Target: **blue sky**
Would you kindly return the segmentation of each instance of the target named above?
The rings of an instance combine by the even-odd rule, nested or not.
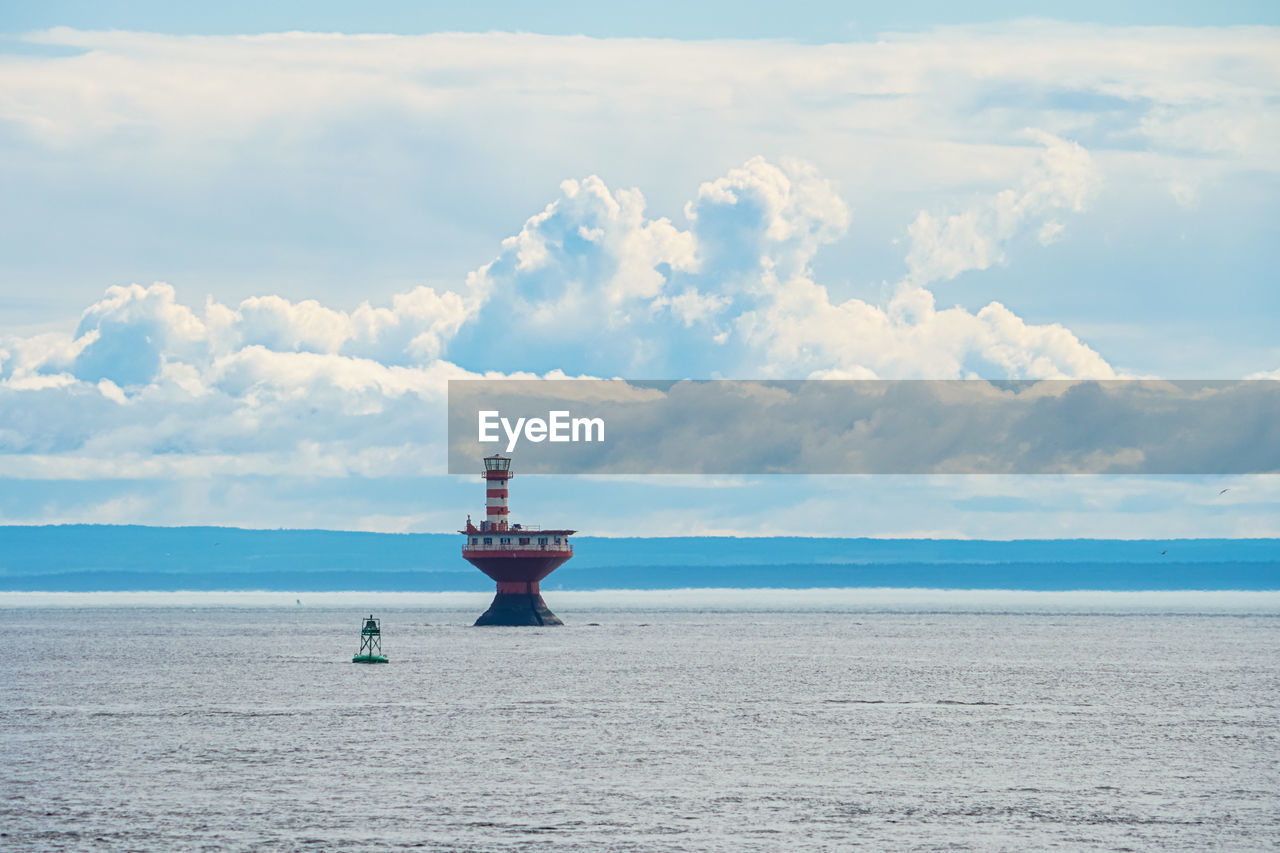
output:
[[[468,484],[443,477],[443,384],[451,377],[494,375],[677,377],[1279,377],[1280,53],[1275,8],[1260,4],[911,4],[860,9],[834,3],[649,5],[643,14],[578,4],[379,4],[354,15],[345,4],[225,4],[193,11],[164,4],[54,3],[6,8],[0,25],[0,522],[111,521],[448,530],[468,506]],[[1230,499],[1206,506],[1217,484],[1185,479],[842,479],[836,509],[814,500],[806,478],[727,481],[713,503],[699,481],[558,482],[581,527],[622,533],[789,532],[843,535],[1276,535],[1280,489],[1271,477],[1234,480]],[[545,481],[528,480],[532,500],[550,501]]]
[[[199,5],[158,2],[101,2],[53,0],[49,2],[9,4],[0,22],[7,33],[63,26],[87,29],[121,29],[180,34],[234,34],[303,30],[327,32],[392,32],[397,33],[515,31],[562,35],[582,34],[603,38],[634,37],[693,39],[791,39],[814,43],[870,38],[889,30],[917,30],[940,26],[1037,17],[1112,25],[1218,26],[1280,23],[1280,14],[1274,4],[1244,0],[1214,2],[1074,2],[982,2],[959,4],[937,0],[901,2],[890,4],[801,0],[784,4],[754,0],[715,0],[696,4],[663,0],[642,4],[486,2],[462,3],[429,0],[354,4],[332,0],[262,3],[245,0]]]

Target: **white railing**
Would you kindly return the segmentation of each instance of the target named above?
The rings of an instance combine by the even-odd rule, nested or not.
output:
[[[549,543],[544,545],[536,543],[521,544],[517,542],[498,543],[500,542],[485,543],[483,541],[475,544],[467,543],[462,546],[463,553],[474,551],[522,551],[535,552],[572,553],[573,549],[572,544],[566,542],[559,544]]]

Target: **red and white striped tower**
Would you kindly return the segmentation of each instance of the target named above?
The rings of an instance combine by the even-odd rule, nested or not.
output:
[[[491,530],[508,530],[508,482],[513,475],[510,469],[510,459],[496,455],[485,460],[486,467],[483,473],[486,483],[486,519]],[[489,467],[492,459],[493,466]]]
[[[484,459],[483,477],[486,488],[486,517],[477,528],[468,517],[466,528],[460,532],[467,536],[462,551],[462,556],[496,582],[496,595],[489,609],[477,620],[476,625],[559,625],[563,623],[547,607],[540,593],[540,581],[573,556],[573,549],[568,538],[577,531],[566,529],[545,529],[535,526],[510,523],[508,515],[508,483],[513,475],[510,458],[495,454]]]

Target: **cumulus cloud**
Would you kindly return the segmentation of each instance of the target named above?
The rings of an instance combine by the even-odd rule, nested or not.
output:
[[[316,476],[383,475],[432,471],[430,446],[439,439],[438,417],[448,378],[473,375],[437,358],[443,339],[458,327],[466,313],[461,296],[419,288],[395,298],[389,307],[361,306],[349,313],[306,301],[296,304],[275,296],[250,298],[233,307],[208,299],[201,309],[182,304],[171,284],[114,286],[84,312],[73,334],[11,339],[0,369],[0,445],[7,454],[0,463],[0,475],[41,478],[191,476],[289,472]]]
[[[205,327],[187,307],[177,303],[173,288],[164,283],[146,289],[135,284],[127,287],[115,286],[109,288],[104,298],[85,311],[75,334],[76,344],[79,350],[69,371],[79,379],[87,381],[109,380],[118,385],[146,385],[159,374],[164,355],[169,354],[178,359],[198,358],[207,338]]]
[[[330,264],[341,234],[361,249],[406,243],[415,230],[450,276],[472,266],[475,248],[528,213],[532,191],[590,165],[603,176],[627,175],[672,218],[696,180],[752,151],[789,151],[821,166],[825,174],[903,215],[907,192],[940,199],[1010,187],[1008,199],[945,211],[928,208],[918,226],[921,274],[944,275],[1000,262],[1009,218],[1039,216],[1035,234],[1052,241],[1064,221],[1050,210],[1027,215],[1018,179],[1032,153],[1015,135],[1027,126],[1079,141],[1142,192],[1149,209],[1167,203],[1166,187],[1212,186],[1215,180],[1277,171],[1276,91],[1280,89],[1276,28],[1115,28],[1041,21],[887,35],[873,43],[808,45],[773,42],[670,42],[492,33],[385,36],[289,33],[207,38],[57,29],[24,37],[39,43],[83,50],[71,56],[9,56],[0,68],[0,118],[15,131],[0,142],[17,210],[49,204],[51,164],[70,186],[86,187],[86,205],[59,205],[60,222],[69,239],[104,244],[93,198],[135,187],[131,204],[114,206],[123,228],[161,229],[193,198],[211,199],[271,234],[270,251],[248,246],[259,269],[304,251],[317,258],[310,287],[292,292],[336,303],[345,271]],[[18,239],[10,250],[36,272],[70,264]],[[636,276],[619,269],[615,296],[646,292],[657,280],[641,266]],[[367,256],[386,281],[403,281],[413,267],[382,253]],[[210,238],[207,228],[168,228],[165,236],[190,248]],[[1059,199],[1070,210],[1070,197],[1048,187],[1032,200]],[[716,192],[734,194],[736,178],[725,176]],[[589,226],[576,238],[597,239]]]
[[[697,199],[686,206],[686,215],[696,226],[700,257],[706,273],[726,277],[738,272],[765,273],[775,280],[786,280],[803,273],[820,246],[840,238],[848,227],[850,213],[845,203],[812,165],[789,157],[778,167],[758,156],[720,179],[700,185]]]
[[[927,236],[917,228],[929,215],[916,219],[907,275],[886,305],[855,299],[836,304],[812,275],[812,262],[822,246],[841,238],[850,224],[850,208],[813,166],[793,159],[774,164],[758,157],[701,187],[685,209],[685,227],[646,216],[644,197],[636,190],[612,192],[597,178],[564,183],[561,198],[527,221],[519,234],[504,242],[502,255],[477,273],[476,286],[484,301],[476,316],[446,348],[450,358],[474,368],[499,369],[516,351],[543,370],[577,364],[603,374],[676,376],[700,374],[838,377],[1112,377],[1114,372],[1104,359],[1063,326],[1027,324],[1003,304],[993,303],[974,313],[959,308],[939,309],[926,285],[958,266],[985,268],[971,258],[986,245],[991,261],[1016,234],[1036,228],[1045,242],[1065,227],[1053,217],[1082,211],[1100,182],[1088,153],[1078,145],[1042,132],[1027,133],[1044,147],[1040,161],[1015,189],[1002,191],[973,210],[945,217],[946,227]],[[960,221],[979,246],[961,246]]]
[[[1266,198],[1221,199],[1211,188],[1277,169],[1273,102],[1280,85],[1276,28],[1139,29],[1025,22],[886,35],[875,42],[825,45],[570,38],[504,33],[374,37],[300,33],[202,37],[58,29],[26,36],[39,43],[84,49],[72,56],[11,56],[0,68],[0,116],[13,131],[0,142],[0,170],[10,182],[13,210],[58,210],[62,237],[31,241],[10,227],[11,268],[41,281],[83,281],[92,257],[120,250],[99,224],[105,207],[119,220],[111,233],[144,234],[200,259],[200,289],[241,286],[219,280],[234,265],[255,269],[285,301],[237,305],[225,292],[214,294],[236,313],[240,343],[408,362],[456,353],[484,360],[459,274],[487,258],[493,235],[512,233],[517,245],[477,279],[476,296],[518,281],[519,334],[541,347],[566,317],[601,327],[592,346],[612,369],[666,372],[659,326],[671,320],[724,350],[691,365],[696,372],[742,354],[736,316],[769,307],[754,302],[765,262],[779,286],[799,280],[817,248],[853,224],[877,271],[901,260],[877,225],[906,226],[913,284],[932,283],[1008,261],[1020,234],[1047,244],[1069,234],[1070,216],[1089,199],[1091,169],[1107,173],[1115,218],[1201,199],[1207,217],[1229,204],[1242,227],[1267,215]],[[142,381],[158,369],[146,333],[129,342],[114,334],[84,357],[82,376],[128,358]],[[699,189],[682,217],[681,206],[702,179],[756,151],[790,152],[820,166],[823,175],[778,159],[751,161]],[[390,301],[415,276],[434,282],[417,321]],[[516,227],[565,175],[582,176],[585,162],[603,178],[568,181],[545,218]],[[367,317],[349,309],[353,257],[374,293]],[[1192,240],[1225,250],[1230,228],[1187,228]],[[64,204],[51,175],[80,191],[85,204]],[[546,352],[548,365],[589,354],[567,345]],[[87,245],[84,253],[49,252],[55,238]],[[547,302],[537,293],[539,271],[558,298]],[[1036,146],[1017,136],[1025,127],[1043,128]],[[189,228],[190,207],[206,206],[208,216]],[[1016,310],[1050,310],[1047,297]],[[557,277],[590,285],[556,289]],[[223,331],[206,316],[211,341]],[[638,340],[628,355],[617,338]],[[110,204],[124,190],[130,204]]]
[[[928,285],[968,270],[982,270],[1004,259],[1004,246],[1019,233],[1036,227],[1044,244],[1063,231],[1063,223],[1049,217],[1083,210],[1101,182],[1088,153],[1077,144],[1037,130],[1024,134],[1044,146],[1038,164],[1024,176],[1018,188],[1004,190],[963,211],[936,217],[923,210],[908,229],[912,244],[906,258],[908,273],[885,306],[855,299],[834,303],[826,287],[814,281],[807,270],[817,241],[802,242],[785,278],[765,269],[771,298],[751,307],[736,319],[738,334],[767,357],[757,367],[764,375],[808,375],[818,378],[932,378],[982,376],[1053,378],[1074,377],[1107,378],[1116,375],[1108,362],[1061,325],[1030,325],[996,301],[973,313],[957,307],[939,310]],[[846,226],[842,208],[820,204],[815,208],[829,212],[822,227],[807,230],[830,239]]]
[[[167,470],[186,477],[226,470],[294,471],[329,476],[430,471],[433,452],[443,468],[443,402],[448,378],[509,375],[514,365],[537,375],[908,377],[1108,377],[1112,368],[1062,326],[1029,324],[998,302],[972,313],[960,308],[939,309],[918,274],[919,240],[907,259],[911,271],[886,303],[834,302],[812,273],[815,255],[849,228],[849,206],[813,166],[794,159],[775,164],[758,157],[699,187],[680,223],[649,215],[640,189],[611,189],[597,176],[563,182],[559,196],[502,243],[497,257],[468,276],[456,291],[418,287],[379,306],[366,302],[349,311],[268,294],[227,305],[210,297],[193,307],[168,283],[111,287],[82,314],[72,334],[15,337],[0,344],[0,392],[12,405],[0,406],[0,437],[11,476],[63,476]],[[1042,226],[1045,214],[1080,210],[1093,188],[1087,154],[1071,143],[1042,134],[1043,162],[1017,189],[996,196],[997,244],[1020,229]]]
[[[393,364],[434,359],[439,355],[445,341],[453,335],[472,310],[463,297],[453,292],[438,293],[430,287],[418,287],[409,292],[395,295],[390,306],[375,307],[365,302],[350,312],[331,309],[314,300],[305,300],[295,303],[277,296],[253,297],[243,300],[235,310],[229,310],[211,303],[209,309],[219,339],[228,347],[259,345],[270,350],[337,354],[374,359]]]
[[[1039,163],[1024,179],[1020,188],[1004,190],[959,212],[937,216],[923,210],[908,228],[911,244],[907,259],[910,284],[922,285],[950,279],[968,270],[983,270],[1006,260],[1006,246],[1014,236],[1028,227],[1036,227],[1041,244],[1053,242],[1063,231],[1065,225],[1055,217],[1064,212],[1081,212],[1096,193],[1100,183],[1100,175],[1089,154],[1079,145],[1036,129],[1025,134],[1044,146]]]
[[[332,309],[310,299],[295,303],[278,296],[249,297],[233,308],[208,298],[201,311],[179,303],[173,285],[159,282],[146,287],[137,284],[109,287],[103,298],[85,310],[72,337],[49,335],[11,341],[0,364],[0,376],[12,380],[63,371],[84,382],[107,380],[119,386],[147,386],[162,376],[178,379],[185,373],[182,366],[202,365],[253,348],[280,353],[328,354],[394,365],[436,360],[445,341],[456,332],[471,310],[462,295],[421,287],[394,297],[390,306],[375,307],[366,302],[350,312]]]
[[[69,311],[57,333],[0,332],[0,472],[28,478],[177,477],[188,487],[223,474],[373,478],[428,472],[442,467],[440,406],[447,378],[507,374],[515,364],[537,375],[872,377],[1111,377],[1114,368],[1070,329],[1019,315],[1045,316],[1050,301],[951,307],[946,281],[1000,264],[1020,265],[1042,245],[1069,238],[1105,174],[1115,217],[1198,204],[1207,223],[1266,222],[1267,205],[1213,188],[1265,185],[1278,171],[1274,98],[1280,87],[1276,28],[1121,28],[1026,22],[885,35],[873,43],[819,45],[562,38],[525,34],[358,36],[307,34],[205,37],[53,30],[28,39],[84,50],[10,57],[0,68],[1,162],[12,214],[5,251],[12,282],[79,282],[139,234],[197,271],[173,283],[111,288],[77,320]],[[859,258],[833,274],[829,263],[856,242],[884,283],[882,299],[845,299],[842,290],[860,279]],[[58,301],[5,320],[49,330]],[[358,258],[370,300],[353,308],[351,258]],[[242,301],[244,268],[273,283]],[[756,151],[794,152],[800,159],[742,159]],[[57,233],[24,227],[57,216]],[[763,515],[733,529],[759,531]],[[1072,529],[1094,532],[1095,515]],[[259,522],[238,508],[234,523]]]
[[[807,279],[796,279],[780,290],[777,299],[765,311],[743,316],[742,333],[769,355],[763,370],[774,376],[803,374],[814,378],[968,378],[976,376],[1022,378],[1112,378],[1116,372],[1102,357],[1060,324],[1030,325],[997,301],[973,313],[958,307],[938,309],[934,295],[926,289],[902,284],[886,306],[877,306],[856,298],[839,303],[832,302],[826,288]]]
[[[676,311],[687,322],[711,306],[696,293],[674,292],[671,276],[695,269],[694,237],[664,218],[650,219],[645,214],[645,200],[639,189],[610,190],[599,177],[593,176],[581,181],[568,179],[561,184],[561,197],[527,220],[518,234],[503,241],[501,255],[472,276],[471,288],[482,305],[465,339],[449,349],[466,360],[486,361],[502,355],[519,342],[553,347],[563,360],[588,361],[587,346],[603,346],[618,358],[637,340],[651,331],[662,315]]]
[[[610,191],[598,177],[563,183],[561,198],[527,221],[519,234],[504,241],[502,255],[477,273],[474,284],[484,301],[475,321],[448,348],[449,356],[466,364],[495,369],[508,362],[513,349],[546,369],[581,363],[598,372],[665,375],[712,370],[752,370],[755,364],[743,360],[741,347],[724,349],[736,317],[770,297],[779,283],[805,272],[818,246],[840,236],[848,225],[848,207],[811,165],[790,158],[777,165],[757,156],[718,180],[701,184],[696,199],[686,205],[684,229],[665,218],[650,218],[639,189]]]

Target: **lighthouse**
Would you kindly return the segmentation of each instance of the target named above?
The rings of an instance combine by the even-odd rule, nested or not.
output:
[[[573,549],[568,538],[577,531],[566,529],[543,529],[537,526],[509,522],[509,482],[513,476],[510,458],[495,454],[484,458],[483,478],[486,490],[486,512],[478,527],[467,517],[462,556],[496,582],[496,595],[488,610],[477,619],[475,626],[539,626],[564,624],[549,610],[540,593],[540,581],[573,556]]]

